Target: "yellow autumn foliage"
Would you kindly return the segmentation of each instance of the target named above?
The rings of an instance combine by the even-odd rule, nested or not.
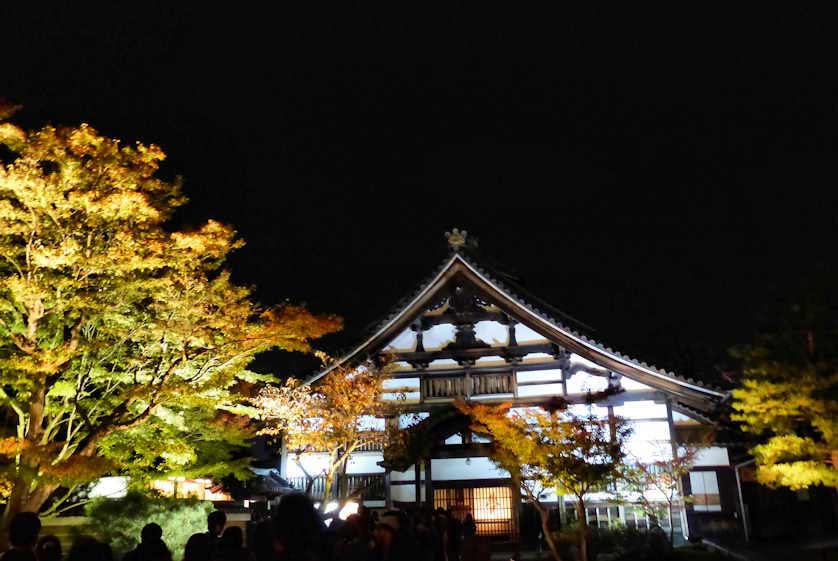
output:
[[[0,453],[9,459],[0,465],[13,488],[9,513],[21,508],[37,510],[59,486],[69,487],[107,472],[161,475],[168,471],[227,465],[232,447],[244,443],[247,425],[231,423],[221,428],[214,421],[218,411],[240,411],[239,383],[261,379],[245,369],[255,355],[271,348],[310,352],[310,341],[340,328],[341,320],[332,316],[316,316],[299,306],[260,307],[252,301],[249,289],[234,284],[224,264],[229,253],[242,245],[231,226],[212,221],[191,230],[175,230],[166,222],[185,200],[178,181],[168,181],[157,176],[165,154],[155,145],[128,143],[104,136],[88,125],[23,130],[9,123],[0,123],[0,141],[12,155],[0,163],[0,406],[13,425],[0,442]]]

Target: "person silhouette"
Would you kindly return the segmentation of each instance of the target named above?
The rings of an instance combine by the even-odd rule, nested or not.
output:
[[[10,549],[0,557],[3,561],[35,561],[36,559],[34,550],[41,527],[41,523],[36,513],[32,512],[19,512],[12,519],[9,527]]]
[[[35,550],[36,557],[38,561],[61,561],[62,557],[62,549],[60,541],[55,535],[45,535],[37,543]]]
[[[113,554],[109,545],[101,542],[90,536],[83,536],[78,537],[74,542],[67,556],[67,561],[113,561]]]
[[[209,533],[196,533],[191,536],[185,544],[183,561],[207,561],[211,559],[212,553],[212,543]]]
[[[130,552],[124,557],[124,561],[171,561],[171,553],[162,538],[163,530],[158,524],[152,522],[144,526],[141,531],[141,542]]]
[[[237,526],[228,526],[224,531],[218,543],[217,558],[222,561],[249,561],[252,557],[249,552],[244,546],[244,537],[242,529]]]

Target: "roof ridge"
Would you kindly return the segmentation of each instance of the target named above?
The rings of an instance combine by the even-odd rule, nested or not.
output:
[[[577,338],[601,350],[614,355],[619,358],[652,371],[660,375],[674,378],[683,382],[696,385],[700,387],[720,392],[727,393],[724,389],[718,386],[705,384],[702,380],[696,380],[691,377],[685,378],[672,371],[666,370],[614,350],[603,343],[584,334],[570,327],[553,317],[536,308],[507,287],[504,283],[493,276],[477,263],[469,262],[468,258],[461,255],[461,257],[505,292],[509,296],[541,318],[553,323]]]
[[[728,390],[693,379],[680,376],[673,371],[669,371],[639,360],[615,350],[599,341],[557,319],[543,308],[554,308],[534,295],[525,294],[530,298],[523,297],[519,292],[528,292],[518,287],[510,287],[484,266],[478,258],[474,256],[474,248],[463,245],[454,246],[439,266],[419,284],[418,288],[412,291],[398,302],[383,319],[375,323],[365,333],[368,342],[397,318],[409,304],[422,295],[430,286],[457,258],[467,267],[493,285],[517,304],[530,312],[539,319],[557,327],[571,337],[580,341],[597,351],[608,354],[627,365],[642,369],[656,376],[671,379],[696,388],[703,388],[724,398],[729,394]],[[310,381],[316,380],[331,369],[327,369],[313,376]],[[534,305],[533,300],[539,301],[541,308]],[[339,362],[349,359],[350,355],[346,355]],[[559,311],[563,317],[567,315]]]

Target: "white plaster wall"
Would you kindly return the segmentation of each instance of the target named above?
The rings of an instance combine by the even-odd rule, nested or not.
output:
[[[542,342],[547,342],[547,339],[538,333],[526,326],[520,323],[515,325],[515,331],[516,339],[519,344]]]
[[[667,420],[657,421],[630,422],[629,426],[634,430],[626,442],[626,450],[629,461],[634,460],[645,462],[671,458],[672,454],[670,439],[669,426]]]
[[[492,346],[505,346],[508,342],[508,333],[507,326],[495,321],[481,321],[475,324],[475,334],[478,339]]]
[[[304,467],[306,472],[313,476],[319,475],[325,472],[328,466],[328,455],[325,453],[310,453],[301,455],[300,460]],[[302,471],[293,457],[289,457],[287,462],[286,471],[286,477],[292,478],[295,477],[305,477],[305,473]]]
[[[567,381],[567,390],[569,395],[576,394],[583,394],[589,392],[594,393],[603,391],[608,388],[608,379],[602,376],[594,376],[583,372],[579,372],[572,376]]]
[[[665,404],[661,403],[656,403],[652,401],[631,401],[619,406],[614,406],[614,414],[629,419],[667,419],[667,409]]]
[[[419,391],[420,385],[420,380],[419,376],[414,378],[386,379],[382,381],[382,390],[389,390],[397,392],[400,391]]]
[[[546,363],[553,362],[554,358],[552,355],[545,353],[538,352],[540,353],[529,353],[523,357],[522,362],[527,364],[536,363]]]
[[[410,465],[407,470],[402,472],[394,471],[391,472],[391,481],[414,481],[415,477],[414,466]]]
[[[434,480],[461,480],[503,478],[509,477],[509,473],[504,470],[497,468],[492,461],[485,457],[470,458],[470,463],[466,463],[466,458],[432,459],[432,476]]]
[[[729,455],[727,449],[722,447],[708,447],[699,449],[697,453],[694,465],[697,466],[725,466],[730,465]]]
[[[563,387],[561,383],[548,383],[529,386],[522,386],[518,387],[518,397],[544,396],[551,396],[555,395],[559,396],[563,396]]]
[[[544,369],[546,370],[541,370],[518,372],[516,376],[518,383],[540,382],[550,382],[561,381],[562,377],[561,369]]]
[[[391,485],[391,498],[393,501],[404,502],[415,502],[415,489],[414,485]]]
[[[428,351],[437,350],[443,347],[448,343],[454,340],[456,329],[452,324],[441,324],[430,327],[431,328],[423,332],[423,345],[427,352]]]
[[[602,406],[595,404],[572,404],[568,406],[568,411],[574,415],[579,416],[585,416],[592,415],[599,419],[608,419],[608,410],[607,406]]]
[[[382,417],[377,417],[370,415],[364,415],[359,417],[358,422],[358,426],[363,430],[368,430],[383,431],[385,427],[385,419]]]
[[[414,392],[382,392],[381,397],[382,401],[389,402],[418,403],[421,398],[421,391],[416,391]]]
[[[403,414],[399,416],[399,428],[404,429],[412,426],[423,420],[429,416],[429,412],[415,412],[417,413]]]
[[[463,444],[463,439],[461,434],[455,433],[444,440],[444,444],[455,445]]]
[[[599,371],[604,370],[603,367],[579,355],[572,353],[571,356],[570,361],[572,365],[580,365],[584,367]]]
[[[410,328],[406,329],[393,339],[388,345],[384,347],[384,351],[414,351],[416,344],[416,334]]]
[[[383,455],[379,452],[361,452],[351,455],[347,463],[347,474],[383,473],[384,469],[376,463],[383,460]]]

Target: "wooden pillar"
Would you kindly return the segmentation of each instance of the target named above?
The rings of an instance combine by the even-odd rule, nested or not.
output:
[[[421,322],[422,321],[418,321],[411,325],[411,329],[416,333],[416,339],[415,352],[425,352],[423,341],[423,332]]]
[[[521,492],[519,478],[513,477],[510,483],[510,502],[512,529],[512,534],[511,539],[516,545],[516,552],[520,541],[520,521],[519,519],[521,503]]]
[[[670,440],[672,449],[673,459],[678,458],[678,445],[676,441],[675,435],[673,415],[672,410],[671,403],[671,399],[666,399],[666,405],[667,419],[670,437]]]
[[[384,479],[384,484],[385,504],[387,509],[393,509],[392,490],[392,484],[391,486],[392,476],[390,468],[385,468]],[[387,430],[398,430],[399,424],[399,417],[394,415],[385,417],[385,426]]]
[[[425,491],[425,501],[432,509],[434,505],[434,497],[432,473],[432,458],[425,458],[425,465],[424,483]]]
[[[559,519],[560,527],[563,531],[568,522],[567,518],[567,514],[565,506],[564,495],[557,494],[557,504]]]
[[[285,478],[287,477],[287,473],[288,451],[286,443],[283,441],[281,446],[279,467],[280,477]]]
[[[518,346],[515,330],[516,322],[507,316],[506,317],[507,327],[508,333],[508,337],[507,346]]]
[[[419,460],[417,460],[414,465],[415,473],[415,504],[418,510],[421,504],[421,465]]]
[[[680,523],[681,521],[681,532],[685,540],[689,538],[689,522],[686,511],[686,501],[682,498],[686,496],[683,477],[677,483]],[[672,453],[672,460],[675,462],[679,455],[678,444],[676,440],[675,433],[671,399],[667,397],[666,404],[667,420],[670,438]]]
[[[389,510],[393,508],[393,505],[391,489],[391,471],[388,469],[386,469],[384,475],[384,487],[385,503],[385,507]]]

